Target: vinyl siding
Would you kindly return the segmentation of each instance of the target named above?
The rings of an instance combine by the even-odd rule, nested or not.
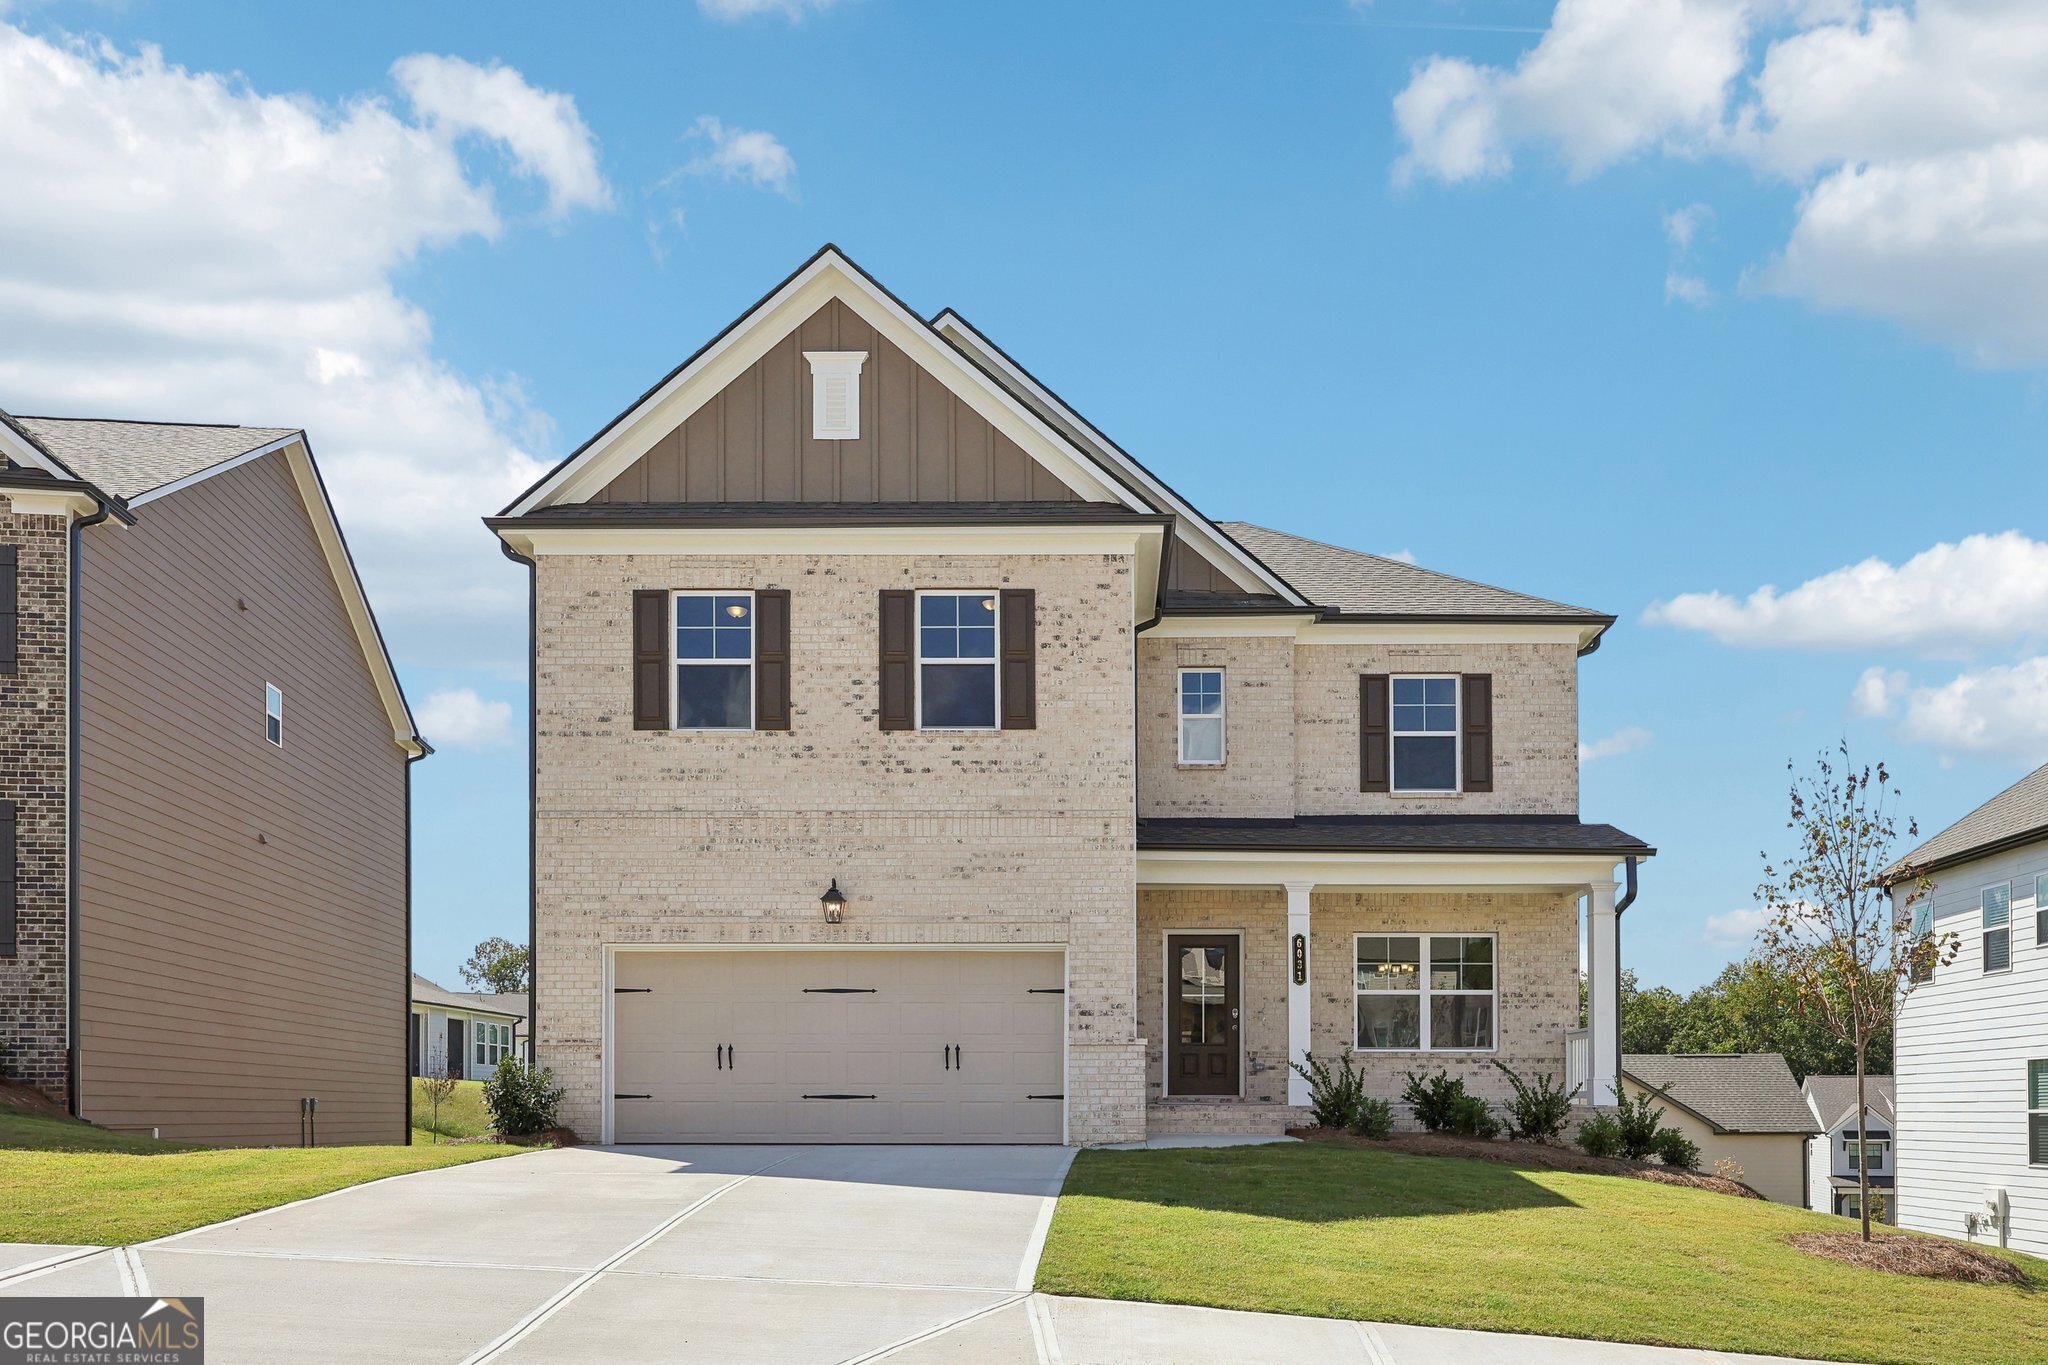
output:
[[[82,1114],[105,1125],[159,1127],[165,1136],[228,1144],[297,1144],[300,1098],[316,1097],[322,1144],[405,1141],[405,765],[287,464],[277,453],[143,506],[136,527],[88,533],[83,558],[80,845]],[[264,683],[284,691],[285,746],[272,746],[264,736]]]
[[[1805,1207],[1807,1194],[1804,1162],[1807,1139],[1805,1134],[1762,1134],[1716,1133],[1712,1127],[1691,1113],[1667,1101],[1661,1125],[1676,1128],[1700,1148],[1700,1169],[1711,1174],[1718,1159],[1731,1159],[1743,1169],[1739,1178],[1768,1199],[1797,1207]],[[1630,1096],[1642,1093],[1641,1087],[1624,1078],[1623,1089]]]
[[[1940,869],[1931,898],[1937,930],[1961,936],[1958,958],[1911,992],[1898,1015],[1895,1067],[1901,1140],[1898,1145],[1899,1222],[1907,1228],[1963,1237],[1965,1213],[1984,1213],[1986,1191],[2004,1188],[2011,1205],[2011,1247],[2036,1254],[2048,1254],[2048,1168],[2027,1164],[2026,1063],[2048,1057],[2048,945],[2037,941],[2034,878],[2048,871],[2048,839],[1998,856]],[[2011,971],[1984,976],[1979,916],[1984,886],[2012,881]]]

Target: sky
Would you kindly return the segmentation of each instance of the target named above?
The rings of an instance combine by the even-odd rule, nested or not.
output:
[[[1563,0],[1234,0],[1149,4],[744,0],[585,8],[519,4],[0,4],[0,405],[14,412],[305,426],[435,757],[415,768],[415,966],[446,985],[479,939],[525,926],[524,574],[478,524],[829,240],[924,313],[953,306],[1214,518],[1248,520],[1617,615],[1581,672],[1582,816],[1619,825],[1659,848],[1625,923],[1625,960],[1648,982],[1694,987],[1749,944],[1762,853],[1786,848],[1786,769],[1845,739],[1858,759],[1884,758],[1926,834],[2048,760],[2048,10],[2030,0]]]

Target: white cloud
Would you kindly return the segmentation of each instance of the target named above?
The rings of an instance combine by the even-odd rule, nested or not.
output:
[[[2008,647],[2048,633],[2048,545],[2011,530],[1995,535],[1972,535],[1956,543],[1940,543],[1897,566],[1874,557],[1822,575],[1784,592],[1766,584],[1740,600],[1722,592],[1689,593],[1651,606],[1644,614],[1645,622],[1703,631],[1732,646],[1894,650],[1962,658],[1979,649]]]
[[[1711,289],[1702,278],[1683,274],[1677,271],[1669,271],[1665,281],[1665,295],[1667,302],[1682,302],[1698,306],[1708,303],[1713,298]]]
[[[1667,238],[1674,251],[1683,254],[1691,251],[1700,233],[1711,226],[1714,216],[1711,207],[1703,203],[1694,203],[1663,216],[1663,222]]]
[[[1966,671],[1942,685],[1897,688],[1904,707],[1897,733],[1904,739],[1939,749],[1945,756],[1966,753],[2034,765],[2048,758],[2048,657],[2033,657],[2011,664]]]
[[[504,148],[519,174],[543,190],[550,213],[606,200],[589,134],[568,98],[535,89],[507,68],[487,70],[447,58],[405,58],[393,68],[419,116],[410,121],[374,94],[337,104],[257,91],[241,80],[169,65],[154,47],[133,52],[35,36],[0,24],[0,183],[35,191],[0,195],[0,405],[41,413],[222,421],[307,428],[378,610],[388,626],[472,662],[484,648],[514,649],[524,587],[473,521],[538,476],[546,426],[513,379],[475,380],[457,373],[434,354],[430,317],[398,294],[392,278],[423,252],[467,238],[495,239],[503,229],[491,183],[467,167],[460,152],[480,139]]]
[[[1909,679],[1903,671],[1888,670],[1876,664],[1865,670],[1852,690],[1848,708],[1851,715],[1866,718],[1882,718],[1894,715],[1899,699],[1909,691]]]
[[[511,740],[512,707],[508,702],[484,700],[472,688],[437,691],[415,708],[420,733],[430,744],[442,748],[489,748],[502,746]]]
[[[1579,758],[1582,763],[1638,751],[1647,747],[1653,738],[1650,731],[1637,725],[1620,728],[1605,738],[1589,743],[1581,742],[1578,747]]]
[[[1770,920],[1770,912],[1761,908],[1745,908],[1708,916],[1700,939],[1705,945],[1726,951],[1744,951],[1752,945],[1757,935]]]
[[[724,22],[733,22],[764,15],[779,15],[794,24],[811,13],[821,13],[834,7],[839,0],[697,0],[699,12],[709,18]]]
[[[706,115],[698,119],[689,134],[709,141],[709,150],[685,168],[693,173],[714,174],[787,195],[793,192],[796,166],[793,156],[773,134],[764,131],[728,128],[716,116]]]
[[[1384,553],[1381,557],[1405,564],[1414,565],[1418,562],[1415,554],[1412,550],[1404,548],[1399,550]]]

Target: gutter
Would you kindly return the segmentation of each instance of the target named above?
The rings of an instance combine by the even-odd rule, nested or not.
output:
[[[67,943],[66,956],[67,996],[66,1098],[69,1115],[80,1118],[81,1096],[81,928],[79,855],[80,849],[80,695],[81,661],[82,555],[83,531],[116,515],[116,504],[102,497],[97,513],[73,520],[68,530],[67,711],[67,802],[66,823]],[[122,519],[132,525],[133,518],[123,512]]]
[[[528,905],[529,955],[527,1020],[528,1064],[530,1069],[539,1066],[537,1023],[539,963],[537,924],[538,879],[537,874],[537,807],[538,785],[537,706],[538,658],[537,615],[537,560],[516,550],[500,535],[500,550],[506,557],[527,567],[529,582],[529,658],[528,681],[529,784],[528,817],[529,871]]]

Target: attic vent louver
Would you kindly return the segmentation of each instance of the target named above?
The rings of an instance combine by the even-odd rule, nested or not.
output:
[[[847,440],[860,438],[860,375],[867,353],[863,351],[807,351],[803,353],[810,364],[812,376],[812,435],[814,439]]]

